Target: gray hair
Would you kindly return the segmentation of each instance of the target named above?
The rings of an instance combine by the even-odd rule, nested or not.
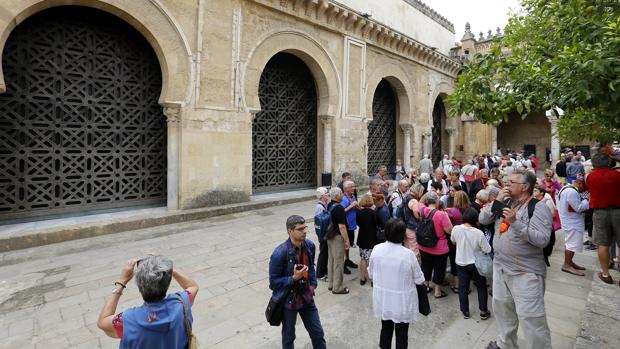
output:
[[[378,186],[376,185],[382,186],[384,183],[384,181],[378,178],[374,178],[376,179],[372,179],[371,183],[371,187],[374,186]]]
[[[611,159],[609,155],[605,153],[598,153],[591,157],[591,163],[594,168],[603,168],[608,167],[612,164]]]
[[[518,169],[513,172],[513,174],[521,175],[525,184],[528,184],[528,192],[531,196],[533,194],[533,190],[535,185],[536,185],[537,179],[536,175],[533,173],[527,170]]]
[[[316,198],[320,200],[324,195],[328,195],[328,189],[325,187],[318,187],[316,191]]]
[[[381,171],[387,171],[387,167],[384,165],[382,165],[378,167],[378,172]]]
[[[345,181],[343,184],[343,189],[346,189],[352,187],[350,186],[354,186],[354,182],[352,181]]]
[[[432,192],[429,192],[425,195],[427,195],[426,199],[426,203],[429,205],[432,204],[436,204],[439,199],[436,193]]]
[[[342,190],[338,187],[332,187],[329,191],[329,195],[331,200],[335,200],[337,196],[341,194],[342,192]]]
[[[484,202],[488,201],[489,196],[489,192],[487,190],[483,189],[481,191],[480,189],[476,195],[476,199],[480,200],[480,201]]]
[[[172,278],[173,264],[171,260],[162,256],[148,256],[141,259],[138,263],[135,279],[137,286],[145,302],[156,302],[165,298],[168,289]]]
[[[407,185],[408,187],[409,183],[408,181],[409,180],[403,179],[399,181],[398,180],[398,185],[401,186]]]
[[[290,230],[294,230],[296,225],[299,224],[303,224],[306,222],[305,221],[304,217],[297,215],[292,215],[287,218],[286,225],[287,231]]]

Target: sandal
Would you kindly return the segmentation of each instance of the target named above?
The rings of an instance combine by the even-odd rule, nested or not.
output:
[[[439,296],[435,296],[437,295],[433,296],[437,299],[447,297],[447,294],[443,291],[441,291],[441,295]]]
[[[333,294],[347,294],[349,293],[349,289],[345,287],[342,291],[336,292],[337,291],[332,291]]]
[[[602,272],[599,272],[598,275],[599,279],[608,284],[613,284],[613,280],[611,276],[612,275],[603,276]]]
[[[572,267],[567,267],[569,268],[563,267],[560,269],[564,272],[579,276],[585,276],[585,274],[584,273],[577,270]]]

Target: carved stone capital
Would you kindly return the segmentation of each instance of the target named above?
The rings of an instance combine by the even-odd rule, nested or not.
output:
[[[182,103],[163,103],[163,108],[164,106],[163,112],[167,119],[167,123],[170,125],[178,125],[179,122],[181,118],[181,113]]]
[[[424,136],[422,137],[429,138],[432,136],[432,132],[430,131],[424,131],[422,135]]]
[[[400,125],[401,129],[402,129],[404,134],[411,134],[413,131],[413,125],[406,124],[404,125]]]
[[[332,123],[334,119],[334,116],[330,115],[320,115],[319,118],[322,124],[329,127]]]
[[[455,135],[457,130],[455,129],[457,128],[446,128],[445,130],[450,136]]]

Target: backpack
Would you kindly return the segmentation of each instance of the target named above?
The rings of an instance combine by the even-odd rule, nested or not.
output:
[[[421,218],[417,226],[416,235],[417,243],[422,246],[427,247],[434,247],[437,243],[439,239],[436,235],[435,230],[434,224],[432,220],[436,210],[432,209],[428,217],[424,217],[424,210],[421,211]]]
[[[545,263],[550,268],[550,263],[548,258],[551,254],[556,240],[554,231],[553,230],[553,225],[552,223],[550,234],[550,240],[548,244],[543,248],[543,252]],[[534,213],[535,207],[539,200],[532,198],[528,203],[528,217],[530,221]]]
[[[326,209],[314,217],[315,231],[320,241],[326,240],[328,229],[331,222],[331,210]]]
[[[329,240],[333,238],[337,235],[340,234],[340,233],[338,225],[334,226],[333,221],[331,214],[334,207],[341,204],[337,203],[330,206],[329,207],[327,211],[329,214],[329,223],[326,230],[326,240]]]
[[[402,220],[409,226],[417,226],[417,221],[411,210],[409,209],[408,204],[413,197],[412,195],[408,194],[403,200],[401,204],[398,208],[397,215],[397,219],[401,219]]]

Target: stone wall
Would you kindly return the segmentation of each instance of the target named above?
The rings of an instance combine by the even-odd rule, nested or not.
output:
[[[509,149],[516,151],[521,151],[526,144],[536,145],[536,156],[542,163],[546,157],[546,149],[551,147],[551,128],[548,118],[542,113],[530,113],[525,119],[521,119],[518,115],[511,115],[507,123],[500,123],[497,130],[498,147],[504,150]]]
[[[366,181],[367,124],[372,118],[372,97],[381,78],[389,81],[398,99],[397,156],[406,164],[415,165],[422,155],[423,134],[428,133],[432,124],[432,107],[437,96],[450,93],[461,64],[447,57],[445,48],[453,44],[449,28],[407,4],[409,13],[415,13],[419,21],[408,22],[401,18],[390,27],[361,15],[365,8],[357,3],[345,7],[334,1],[286,0],[233,0],[227,1],[181,0],[138,1],[128,0],[3,0],[0,19],[0,49],[15,25],[32,14],[53,6],[80,5],[95,7],[118,16],[137,28],[153,46],[162,67],[163,83],[160,101],[168,118],[168,209],[191,208],[245,201],[252,195],[252,120],[261,107],[258,98],[258,85],[263,68],[269,59],[279,52],[288,52],[302,59],[313,74],[318,95],[317,183],[322,172],[332,173],[335,181],[343,171],[351,171],[359,181]],[[445,124],[455,130],[455,138],[462,127],[450,118]],[[0,93],[5,88],[0,73]],[[433,30],[421,22],[432,24]]]

